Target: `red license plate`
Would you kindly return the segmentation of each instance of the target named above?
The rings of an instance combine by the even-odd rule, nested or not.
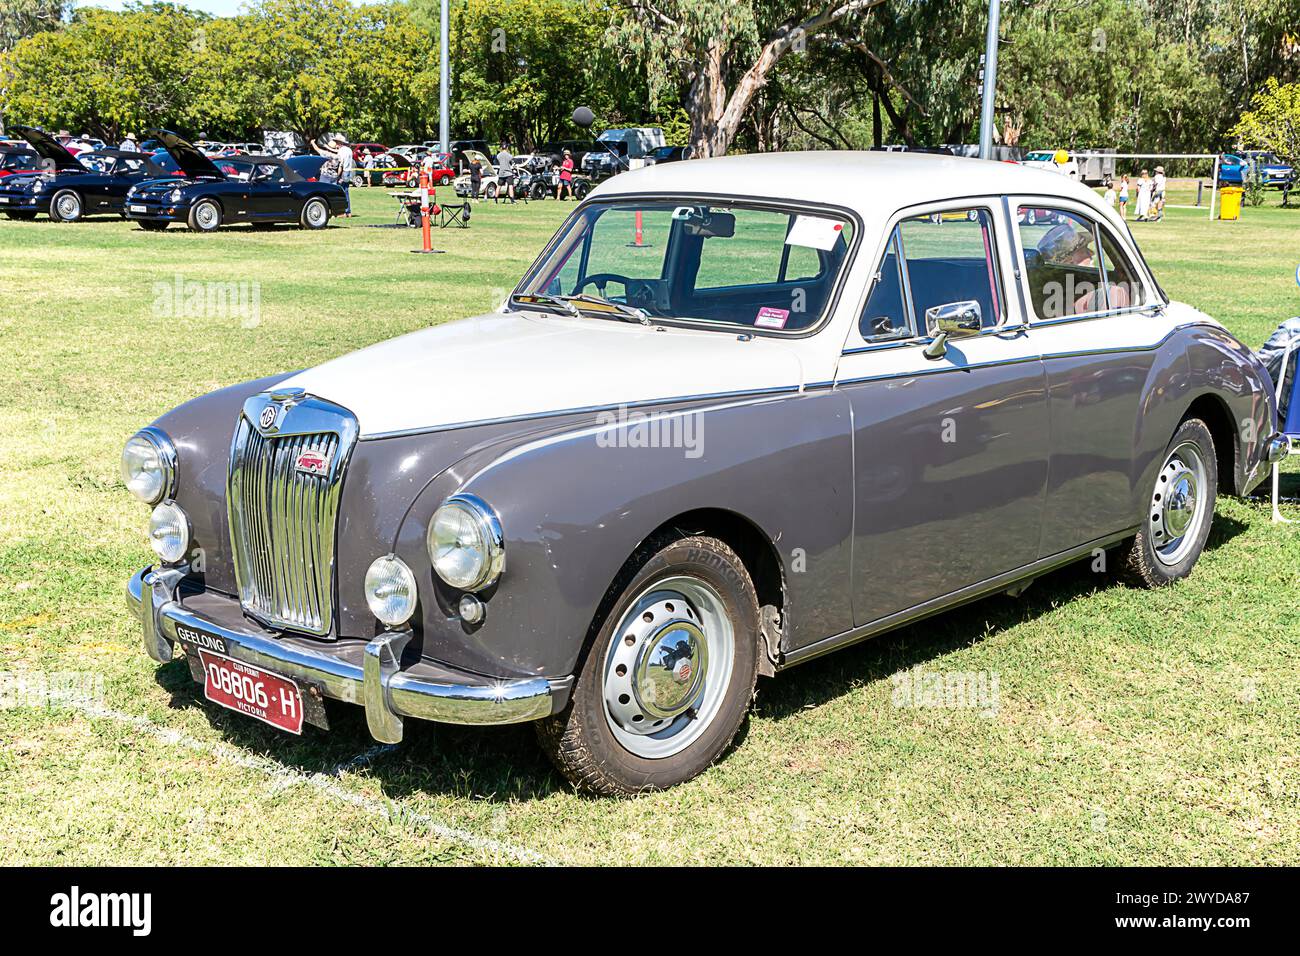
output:
[[[303,721],[303,703],[301,691],[295,682],[244,663],[204,650],[198,649],[205,676],[205,695],[208,700],[295,734],[301,734]]]

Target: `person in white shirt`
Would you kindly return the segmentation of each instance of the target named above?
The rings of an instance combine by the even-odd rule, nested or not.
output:
[[[119,148],[122,151],[131,151],[140,152],[134,133],[127,133],[123,141],[120,143]]]
[[[1129,177],[1126,175],[1122,177],[1118,198],[1121,219],[1127,220],[1127,211],[1129,200]]]
[[[1153,208],[1155,221],[1161,221],[1163,217],[1163,211],[1165,203],[1166,183],[1166,178],[1163,166],[1156,166],[1153,181]]]
[[[343,216],[348,219],[352,217],[350,198],[350,188],[352,184],[355,170],[355,157],[351,146],[346,137],[340,134],[334,138],[334,147],[337,158],[342,168],[339,184],[344,189],[346,201],[346,210]]]
[[[1104,196],[1104,202],[1113,209],[1116,205],[1117,196],[1113,181],[1107,180],[1105,184],[1106,190]]]

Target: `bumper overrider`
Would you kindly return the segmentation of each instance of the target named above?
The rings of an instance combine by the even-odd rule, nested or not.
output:
[[[190,569],[183,566],[142,569],[130,579],[127,589],[127,604],[141,621],[145,651],[160,664],[172,661],[176,642],[182,643],[191,662],[197,658],[189,651],[199,643],[227,657],[304,684],[305,698],[327,697],[364,706],[370,733],[381,743],[401,742],[405,717],[457,724],[490,725],[523,722],[545,717],[565,705],[572,679],[530,678],[498,680],[436,668],[436,673],[418,674],[419,664],[404,669],[399,662],[412,634],[409,629],[385,632],[362,646],[359,654],[346,654],[346,646],[322,647],[320,642],[292,640],[231,617],[199,612],[180,588]]]

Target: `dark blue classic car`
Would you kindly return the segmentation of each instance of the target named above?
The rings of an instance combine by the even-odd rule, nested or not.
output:
[[[0,180],[0,209],[11,219],[30,220],[43,213],[58,221],[76,221],[95,214],[122,214],[126,194],[133,185],[166,175],[166,170],[155,163],[149,154],[111,149],[99,150],[75,157],[51,136],[40,129],[13,125],[12,130],[29,143],[32,151],[40,157],[41,171],[7,176]]]
[[[158,138],[184,175],[140,184],[127,193],[126,216],[148,230],[163,230],[172,222],[184,223],[194,232],[213,232],[224,224],[246,222],[257,226],[288,222],[310,229],[325,228],[331,216],[344,213],[347,199],[341,186],[309,179],[279,158],[270,156],[207,157],[196,147],[167,130],[150,131],[150,135]]]

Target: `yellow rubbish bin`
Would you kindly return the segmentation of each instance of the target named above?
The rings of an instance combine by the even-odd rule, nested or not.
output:
[[[1240,218],[1244,188],[1228,185],[1220,190],[1219,220],[1240,220]]]

